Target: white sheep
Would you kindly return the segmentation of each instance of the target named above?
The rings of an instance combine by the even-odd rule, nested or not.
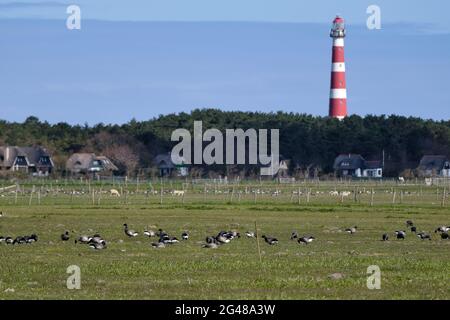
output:
[[[110,191],[110,195],[113,196],[121,197],[120,196],[120,195],[119,191],[115,189],[111,189]]]

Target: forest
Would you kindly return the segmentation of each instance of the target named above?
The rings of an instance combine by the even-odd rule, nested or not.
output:
[[[56,167],[56,172],[63,172],[67,158],[74,152],[93,152],[104,155],[113,160],[120,169],[120,174],[134,175],[155,166],[152,161],[157,154],[169,152],[176,143],[171,141],[172,131],[178,128],[184,128],[192,131],[194,121],[203,121],[203,129],[216,128],[223,132],[227,129],[280,129],[280,152],[283,158],[290,160],[290,170],[293,175],[303,175],[315,170],[316,174],[324,175],[332,173],[333,161],[337,155],[351,153],[360,154],[368,160],[381,160],[384,153],[385,165],[385,176],[408,175],[409,169],[415,169],[421,157],[426,154],[450,155],[450,121],[440,121],[392,115],[368,115],[364,117],[353,115],[341,121],[326,117],[320,117],[304,114],[279,112],[273,113],[230,111],[223,111],[216,109],[196,109],[188,113],[184,113],[162,115],[145,121],[132,120],[124,124],[71,125],[63,122],[52,124],[30,115],[23,123],[0,120],[0,145],[21,146],[41,145],[51,153]],[[224,164],[205,168],[200,167],[193,171],[200,176],[231,173]],[[253,169],[239,167],[232,171],[250,175],[254,173]]]

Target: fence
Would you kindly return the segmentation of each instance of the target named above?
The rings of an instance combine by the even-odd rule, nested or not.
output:
[[[228,203],[239,204],[288,204],[311,205],[354,204],[374,206],[379,205],[428,205],[446,207],[448,202],[448,195],[450,188],[447,181],[438,185],[428,185],[421,181],[417,183],[413,181],[402,183],[395,181],[330,181],[310,180],[298,181],[294,183],[279,183],[272,181],[242,181],[225,184],[219,181],[211,180],[194,181],[182,180],[138,180],[125,179],[96,181],[84,180],[37,180],[23,181],[13,185],[4,183],[0,189],[0,205],[64,205],[68,204],[87,205],[96,205],[161,204]]]

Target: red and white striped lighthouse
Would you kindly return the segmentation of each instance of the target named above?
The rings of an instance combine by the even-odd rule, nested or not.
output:
[[[330,33],[330,37],[333,38],[332,63],[329,110],[329,117],[337,118],[341,120],[347,116],[347,96],[345,74],[344,46],[345,28],[344,19],[337,15],[333,22],[332,28]]]

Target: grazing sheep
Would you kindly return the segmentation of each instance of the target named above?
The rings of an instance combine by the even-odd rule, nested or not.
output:
[[[183,196],[185,193],[185,191],[183,190],[174,190],[172,194],[175,196]]]
[[[118,190],[114,189],[112,189],[111,188],[110,193],[111,196],[115,196],[119,197],[121,196]]]

